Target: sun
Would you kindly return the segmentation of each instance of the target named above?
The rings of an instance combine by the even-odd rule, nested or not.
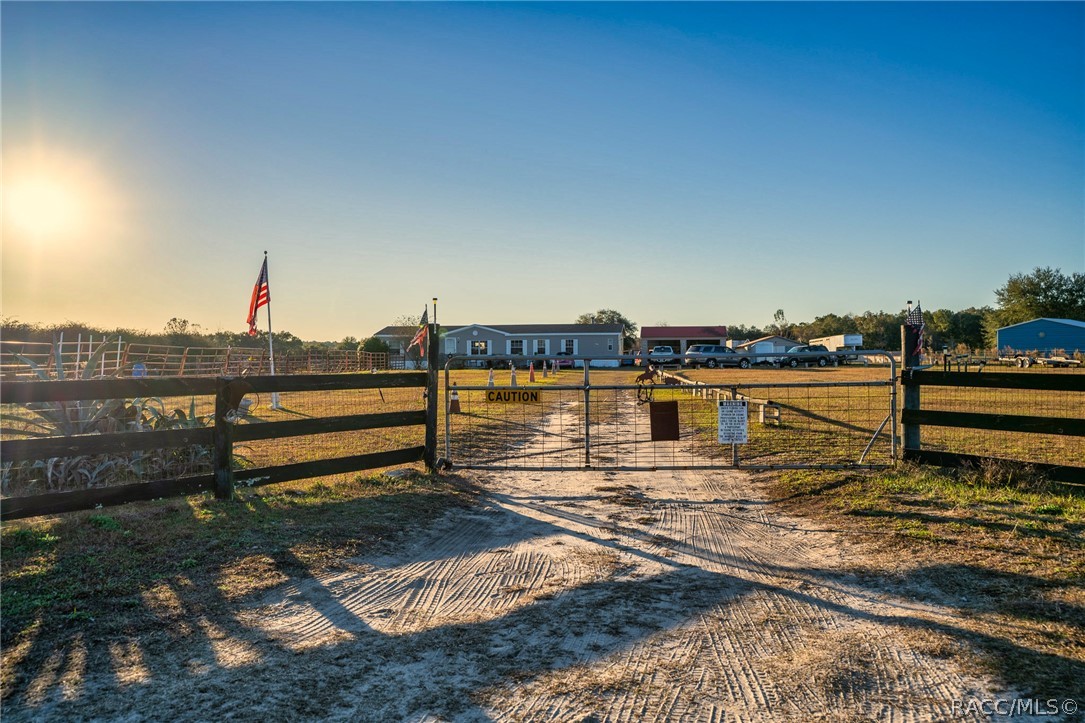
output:
[[[14,230],[40,240],[63,237],[73,234],[85,223],[86,213],[78,191],[60,179],[39,175],[14,180],[12,184],[5,188],[4,213]]]
[[[3,171],[3,226],[5,242],[20,241],[43,245],[72,241],[101,241],[103,236],[116,231],[119,219],[117,197],[93,162],[73,154],[51,149],[35,148],[13,152],[5,160]]]

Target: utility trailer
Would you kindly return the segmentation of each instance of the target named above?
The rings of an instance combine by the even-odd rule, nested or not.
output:
[[[863,339],[862,334],[854,333],[847,333],[812,339],[808,343],[811,345],[820,345],[825,347],[829,352],[843,352],[854,351],[862,348],[863,344]],[[858,355],[848,354],[838,356],[839,362],[854,361],[858,359]]]
[[[1029,368],[1035,365],[1054,368],[1075,367],[1081,366],[1081,361],[1063,356],[1041,357],[1035,357],[1025,354],[1016,354],[1012,356],[999,356],[997,360],[1001,363],[1022,368]]]

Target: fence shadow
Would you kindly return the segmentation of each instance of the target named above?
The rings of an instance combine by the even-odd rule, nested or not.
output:
[[[149,718],[203,719],[226,716],[315,719],[330,715],[368,719],[423,716],[483,718],[489,697],[506,686],[532,684],[559,670],[575,674],[579,667],[624,653],[660,632],[687,626],[709,611],[724,617],[747,596],[763,593],[848,620],[867,621],[892,629],[931,630],[979,648],[1008,686],[1020,686],[1035,669],[1056,671],[1031,695],[1085,699],[1085,668],[1081,661],[1021,645],[990,631],[933,619],[901,604],[879,613],[858,602],[881,597],[885,591],[831,569],[786,567],[715,553],[733,572],[718,572],[672,559],[671,552],[707,558],[695,540],[667,540],[667,555],[650,552],[615,538],[614,524],[554,506],[555,500],[533,500],[553,514],[549,521],[530,516],[527,500],[491,494],[498,504],[447,514],[450,496],[389,491],[370,501],[324,499],[319,505],[307,504],[304,492],[293,495],[191,504],[177,500],[106,515],[85,513],[64,517],[50,533],[62,539],[96,528],[79,553],[38,570],[9,568],[14,550],[5,549],[5,575],[20,581],[5,588],[5,614],[11,594],[56,595],[37,615],[37,632],[22,640],[8,639],[10,616],[5,615],[4,714],[14,720],[75,717],[120,718],[134,711]],[[658,575],[581,580],[492,613],[464,614],[458,620],[385,632],[359,592],[390,569],[413,568],[395,594],[441,594],[427,585],[426,566],[455,565],[474,555],[499,554],[525,540],[572,535],[597,547],[643,557],[662,566]],[[995,573],[978,566],[940,565],[915,569],[892,583],[899,593],[973,615],[989,611],[988,598],[1045,584],[1029,575]],[[288,604],[310,608],[316,629],[337,633],[306,646],[304,629],[280,637],[263,631],[256,622]],[[1085,639],[1085,611],[1075,604],[1046,609],[1039,601],[1010,609],[1021,620],[1044,620],[1069,625]],[[244,579],[247,564],[277,573],[277,585],[237,592],[230,581]],[[338,568],[322,568],[313,547],[371,550]],[[129,588],[109,590],[106,570],[118,567],[153,572]],[[374,519],[376,504],[408,508],[410,513],[393,525]],[[339,540],[324,519],[354,517],[358,524]],[[73,575],[93,593],[84,599],[63,599]],[[175,540],[165,553],[147,539],[152,529]],[[768,581],[772,573],[805,580],[802,586]],[[248,522],[259,515],[265,523],[255,531]],[[282,530],[305,530],[281,539]],[[140,514],[147,519],[130,535]]]

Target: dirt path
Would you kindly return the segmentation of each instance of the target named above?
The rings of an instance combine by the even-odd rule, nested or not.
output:
[[[942,720],[952,717],[954,702],[991,695],[980,680],[969,678],[947,664],[953,621],[940,611],[871,593],[837,571],[847,553],[832,534],[802,529],[798,522],[770,515],[741,474],[676,472],[623,474],[501,474],[480,479],[490,492],[490,505],[474,513],[453,515],[396,555],[364,562],[358,569],[278,593],[268,606],[250,611],[248,620],[290,649],[339,648],[382,658],[378,681],[356,681],[352,691],[342,691],[340,703],[385,720],[803,720],[814,719]]]

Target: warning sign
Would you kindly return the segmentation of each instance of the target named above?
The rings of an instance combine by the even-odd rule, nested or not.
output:
[[[539,392],[536,390],[487,390],[485,399],[489,402],[539,402]]]
[[[748,444],[748,404],[746,400],[719,400],[718,405],[718,443],[723,444]]]

